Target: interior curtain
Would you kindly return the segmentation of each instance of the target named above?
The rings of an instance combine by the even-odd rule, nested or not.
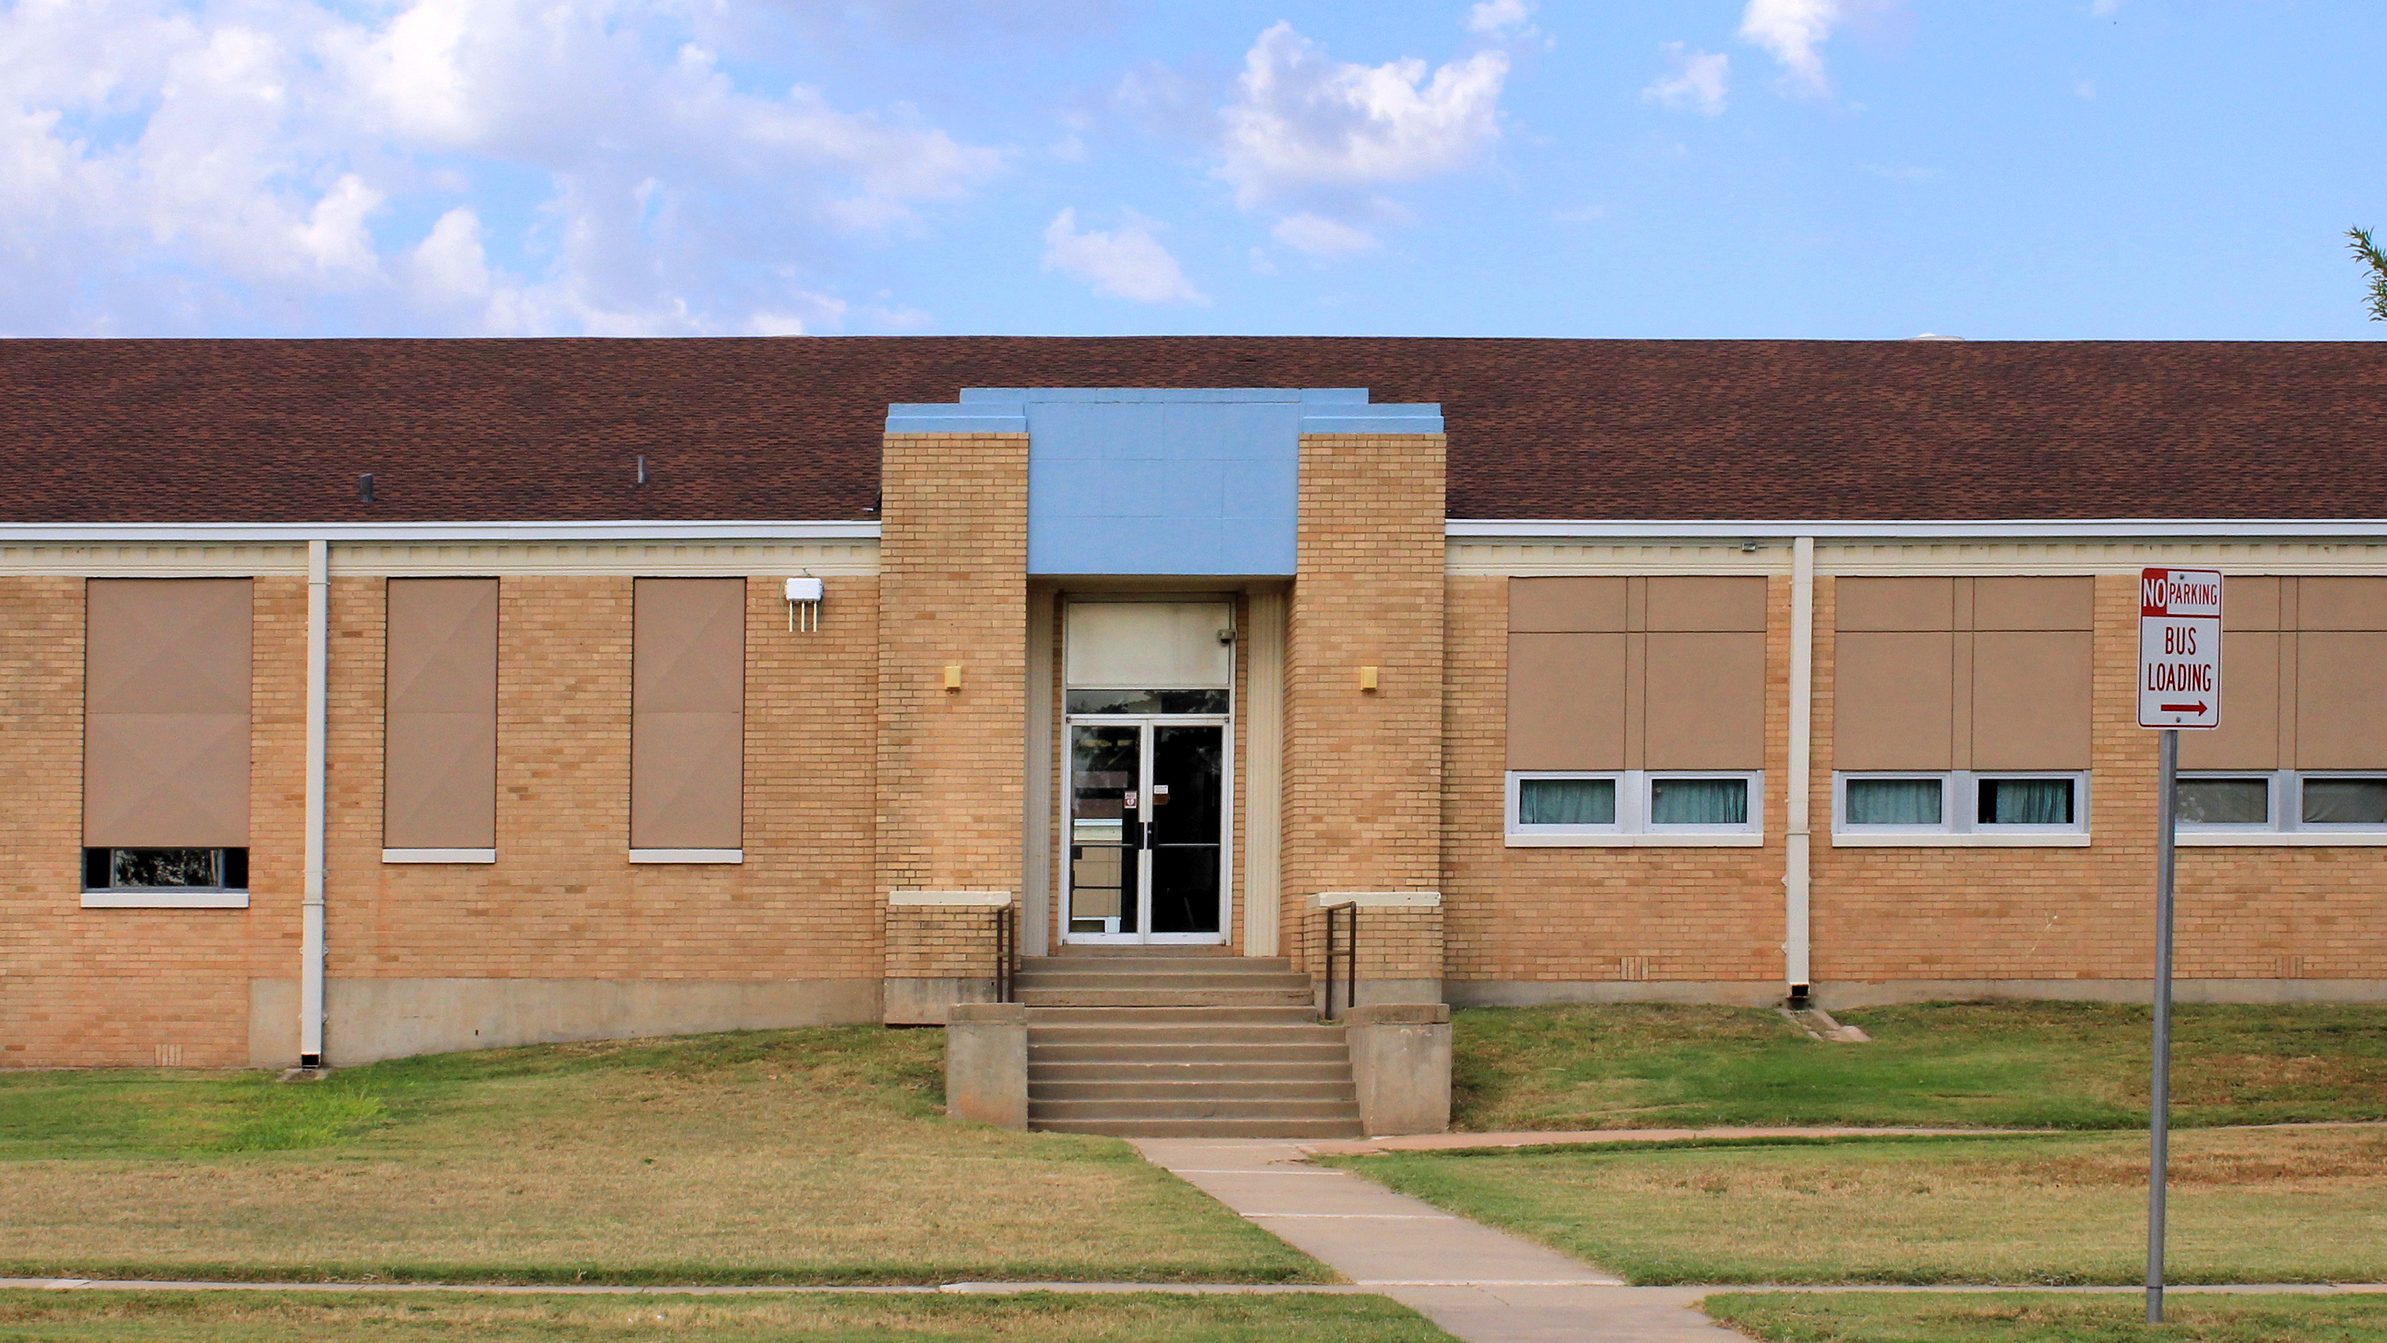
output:
[[[1607,779],[1529,779],[1520,781],[1519,820],[1524,825],[1607,825],[1615,823],[1615,781]]]
[[[1848,781],[1846,795],[1847,819],[1850,824],[1928,826],[1943,822],[1942,783],[1937,779],[1871,779]]]
[[[1651,823],[1656,824],[1689,825],[1735,825],[1747,823],[1748,803],[1748,781],[1740,779],[1658,779],[1652,783]]]
[[[2072,823],[2072,781],[2066,779],[2006,780],[1985,781],[1982,786],[1984,805],[1981,820],[1995,824],[2036,825],[2066,825]]]

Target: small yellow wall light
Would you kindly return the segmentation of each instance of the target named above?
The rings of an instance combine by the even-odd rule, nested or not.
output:
[[[949,664],[944,667],[943,676],[943,688],[948,692],[958,692],[962,687],[962,673],[963,669],[961,664]]]
[[[1359,689],[1363,692],[1372,693],[1379,689],[1379,667],[1371,665],[1359,667]]]

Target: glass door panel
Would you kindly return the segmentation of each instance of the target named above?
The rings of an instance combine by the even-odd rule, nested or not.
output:
[[[1072,935],[1140,935],[1140,852],[1143,843],[1137,810],[1143,762],[1142,728],[1132,725],[1079,725],[1070,728],[1070,779],[1068,933]]]
[[[1224,728],[1217,725],[1154,725],[1150,729],[1152,735],[1147,844],[1150,850],[1150,930],[1155,934],[1219,934],[1222,930],[1222,878]]]

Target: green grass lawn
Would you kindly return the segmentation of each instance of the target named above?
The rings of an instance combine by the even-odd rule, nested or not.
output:
[[[2285,1295],[2167,1295],[2164,1326],[2145,1325],[2143,1297],[2135,1295],[2062,1296],[2021,1293],[1973,1294],[1818,1294],[1774,1293],[1713,1296],[1703,1303],[1711,1316],[1770,1343],[2387,1343],[2387,1295],[2304,1297]]]
[[[1010,1132],[949,1121],[938,1110],[941,1032],[842,1027],[499,1050],[401,1060],[342,1071],[325,1083],[283,1084],[258,1075],[117,1071],[0,1073],[0,1276],[554,1282],[929,1282],[949,1280],[1320,1281],[1327,1271],[1110,1139]]]
[[[26,1291],[0,1291],[0,1341],[71,1340],[85,1343],[431,1343],[466,1338],[478,1343],[609,1343],[613,1340],[667,1338],[685,1343],[753,1343],[797,1339],[812,1343],[961,1343],[1010,1339],[1036,1343],[1251,1343],[1295,1337],[1319,1343],[1446,1343],[1448,1336],[1405,1307],[1378,1296],[1304,1294],[1200,1297],[1135,1295],[689,1297],[685,1296],[517,1296],[439,1293],[373,1294],[208,1292]]]
[[[1454,1126],[1473,1131],[1815,1124],[2095,1128],[2142,1127],[2146,1123],[2150,1014],[2146,1008],[2101,1004],[2003,1002],[1882,1007],[1836,1014],[1874,1037],[1864,1045],[1815,1042],[1771,1009],[1639,1004],[1467,1009],[1454,1014]],[[2387,1118],[2387,1007],[2372,1005],[2183,1005],[2175,1017],[2174,1123],[2185,1126]]]
[[[1336,1163],[1455,1212],[1520,1233],[1621,1274],[1634,1283],[1885,1283],[2128,1284],[2143,1278],[2146,1148],[2143,1135],[2064,1134],[2025,1138],[1873,1139],[1820,1143],[1627,1150],[1516,1149],[1494,1152],[1406,1153],[1335,1159]],[[2184,1282],[2387,1281],[2387,1130],[2365,1128],[2203,1130],[2174,1135],[2168,1261],[2173,1280]]]

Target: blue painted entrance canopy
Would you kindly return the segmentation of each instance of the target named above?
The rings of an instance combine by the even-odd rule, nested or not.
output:
[[[1366,389],[971,389],[955,404],[897,404],[889,408],[887,433],[1029,433],[1028,572],[1033,575],[1291,576],[1295,572],[1299,437],[1305,433],[1441,433],[1439,405],[1370,405]]]

